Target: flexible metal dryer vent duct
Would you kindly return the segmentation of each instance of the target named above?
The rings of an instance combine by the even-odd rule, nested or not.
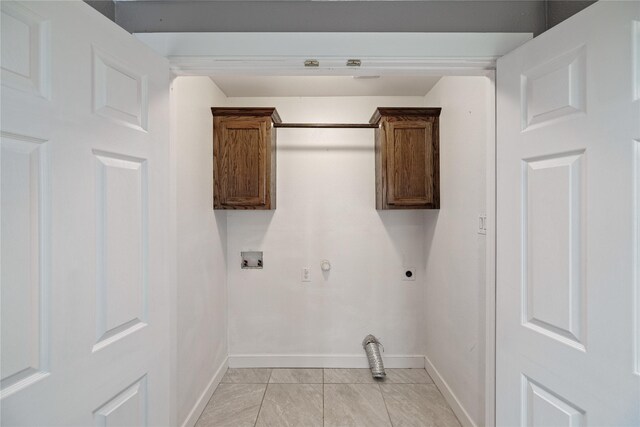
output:
[[[380,352],[380,348],[381,344],[376,337],[370,334],[365,337],[362,343],[364,349],[367,355],[368,360],[371,371],[374,378],[384,378],[386,375],[383,364],[383,361]]]

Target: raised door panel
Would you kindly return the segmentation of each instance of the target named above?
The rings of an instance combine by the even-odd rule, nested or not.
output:
[[[96,427],[103,427],[136,426],[145,427],[148,425],[147,406],[147,379],[146,375],[119,393],[107,402],[93,412]]]
[[[386,149],[387,183],[387,203],[390,205],[412,207],[435,207],[437,203],[435,180],[436,173],[434,160],[433,127],[432,122],[418,121],[408,121],[406,122],[392,122],[386,123],[386,133],[387,145]]]
[[[148,131],[148,76],[131,69],[119,60],[93,45],[93,109],[95,113],[112,120],[118,124],[142,131]]]
[[[98,242],[96,306],[96,341],[92,351],[96,351],[146,326],[147,319],[148,205],[147,161],[144,159],[94,150],[96,170],[96,192],[97,198],[96,224]]]
[[[537,127],[551,124],[585,113],[586,99],[585,95],[586,73],[586,47],[581,46],[547,62],[522,73],[521,78],[522,92],[521,96],[522,130],[531,130]]]
[[[522,408],[522,425],[534,427],[552,426],[565,427],[579,427],[584,426],[585,416],[585,412],[574,404],[561,396],[523,375],[522,382],[523,397],[521,402]]]
[[[17,2],[6,2],[2,2],[0,23],[1,37],[1,51],[0,72],[2,85],[33,95],[39,96],[46,99],[50,99],[50,22]]]
[[[522,201],[523,210],[522,225],[524,242],[523,247],[523,325],[537,332],[584,351],[584,329],[585,308],[583,268],[584,238],[582,226],[584,222],[583,196],[584,188],[584,150],[576,152],[523,160]]]
[[[1,373],[0,398],[4,398],[27,387],[48,375],[49,355],[48,347],[49,333],[47,326],[50,306],[49,247],[50,196],[49,185],[49,142],[33,137],[2,132],[0,136],[1,166],[1,236],[0,259],[2,264],[0,294],[2,319],[1,326],[2,345],[0,369]]]

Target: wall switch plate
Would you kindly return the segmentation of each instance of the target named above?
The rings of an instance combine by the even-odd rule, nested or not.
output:
[[[415,281],[416,279],[416,272],[414,267],[405,267],[403,270],[402,276],[402,280],[405,281]]]
[[[311,282],[311,275],[310,268],[308,267],[303,267],[301,273],[301,281],[304,282]]]
[[[477,223],[478,230],[478,234],[486,235],[487,229],[487,217],[486,213],[480,213],[478,217],[478,225]]]

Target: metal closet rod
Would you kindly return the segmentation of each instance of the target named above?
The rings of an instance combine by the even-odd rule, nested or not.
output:
[[[351,124],[339,123],[273,123],[273,127],[278,128],[377,128],[380,126],[378,124],[364,123],[355,123]]]

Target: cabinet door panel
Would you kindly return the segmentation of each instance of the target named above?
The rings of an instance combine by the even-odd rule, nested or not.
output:
[[[432,123],[423,121],[413,121],[409,122],[391,122],[386,124],[387,150],[387,174],[388,178],[387,195],[387,204],[399,206],[425,206],[434,202],[434,184],[433,180],[435,175],[433,156],[434,156]]]
[[[416,108],[378,107],[369,122],[380,126],[376,130],[375,153],[376,185],[376,209],[439,209],[439,119],[441,107]]]
[[[265,143],[266,127],[266,121],[222,121],[215,132],[218,139],[218,152],[221,157],[219,176],[220,184],[220,204],[234,206],[261,206],[266,204],[266,183],[265,179],[266,163]]]

